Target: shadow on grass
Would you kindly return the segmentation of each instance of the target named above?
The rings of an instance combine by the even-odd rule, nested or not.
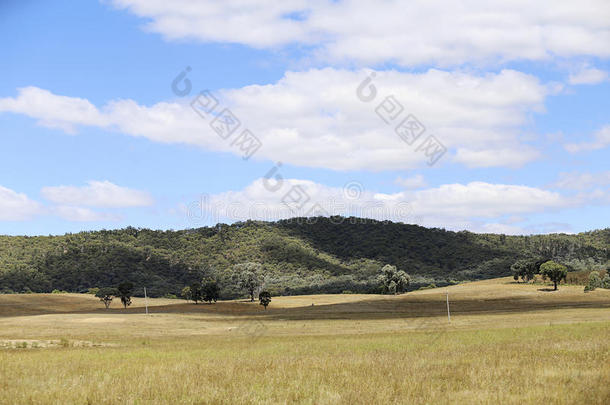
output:
[[[443,296],[411,296],[406,295],[399,298],[355,302],[286,308],[273,308],[273,302],[266,311],[256,302],[242,301],[218,302],[214,304],[204,304],[180,303],[168,305],[149,307],[150,314],[203,314],[218,315],[218,320],[228,317],[254,317],[258,319],[287,320],[361,319],[366,320],[446,316],[446,302]],[[451,315],[497,314],[518,313],[546,310],[592,308],[610,308],[610,301],[583,297],[576,300],[566,300],[557,295],[548,295],[554,299],[548,301],[527,297],[468,299],[461,299],[451,302]],[[144,314],[144,308],[126,308],[118,308],[61,312],[65,314],[82,314],[86,313],[105,314]],[[37,314],[60,313],[55,311],[42,312]],[[552,289],[540,289],[540,291],[552,291]]]
[[[258,319],[287,320],[361,319],[366,320],[412,318],[446,316],[445,294],[407,295],[355,302],[328,304],[320,304],[289,308],[274,308],[273,300],[266,312],[257,300],[251,302],[247,299],[235,301],[220,301],[214,304],[202,303],[197,305],[178,300],[174,303],[149,307],[150,314],[202,314],[217,315],[218,321],[230,317],[254,317]],[[610,308],[610,299],[586,295],[565,296],[560,294],[537,294],[531,295],[500,297],[473,297],[463,296],[450,301],[452,315],[525,313],[544,310],[594,308]],[[27,301],[22,300],[0,306],[0,317],[52,314],[143,314],[145,309],[141,307],[123,309],[117,305],[107,310],[100,304],[100,308],[92,308],[88,302],[86,307],[79,307],[85,303],[74,302],[73,307],[56,308],[51,302],[43,300],[29,306]],[[542,286],[536,290],[547,292],[553,291],[552,286]]]

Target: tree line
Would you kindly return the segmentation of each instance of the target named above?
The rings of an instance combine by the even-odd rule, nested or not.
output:
[[[235,281],[233,268],[244,263],[260,263],[265,276],[265,287],[271,295],[287,295],[349,292],[364,293],[382,293],[394,288],[401,289],[404,284],[399,278],[385,284],[378,282],[379,270],[387,263],[410,274],[409,291],[430,285],[442,286],[464,281],[511,275],[511,267],[515,262],[533,257],[543,257],[563,264],[570,270],[604,270],[610,258],[610,229],[571,235],[512,236],[449,231],[412,225],[349,218],[341,220],[334,218],[297,219],[274,222],[253,221],[178,231],[160,231],[132,228],[40,237],[0,236],[0,292],[8,293],[65,291],[84,292],[95,286],[116,286],[125,280],[134,284],[134,296],[142,296],[145,285],[151,297],[180,296],[183,288],[205,280],[214,280],[218,284],[221,298],[239,298],[249,280]]]

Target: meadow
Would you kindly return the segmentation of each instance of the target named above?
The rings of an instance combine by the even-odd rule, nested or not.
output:
[[[597,404],[610,403],[610,290],[600,289],[584,294],[582,286],[562,286],[554,292],[539,284],[514,283],[509,277],[412,292],[397,296],[348,294],[274,297],[267,311],[256,303],[239,300],[197,305],[169,299],[148,299],[149,315],[144,315],[144,299],[134,298],[132,306],[125,310],[115,301],[108,311],[95,297],[83,294],[36,294],[0,295],[0,403],[68,403],[119,404],[179,403],[194,404],[279,403],[329,404],[342,403],[393,403]],[[450,299],[451,323],[447,320],[446,292]]]

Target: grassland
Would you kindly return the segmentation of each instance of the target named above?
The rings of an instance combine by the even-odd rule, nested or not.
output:
[[[610,402],[610,290],[599,290],[584,294],[581,286],[563,286],[555,293],[540,285],[515,284],[508,277],[416,292],[398,296],[352,295],[324,295],[274,298],[267,312],[255,303],[234,301],[195,305],[175,300],[149,299],[150,315],[143,315],[143,299],[138,299],[125,311],[116,303],[107,311],[93,296],[73,294],[0,295],[0,403],[223,403],[308,403],[315,404],[348,403],[470,403],[519,404],[525,403],[598,404]],[[446,295],[449,291],[452,315],[451,324],[446,317]]]

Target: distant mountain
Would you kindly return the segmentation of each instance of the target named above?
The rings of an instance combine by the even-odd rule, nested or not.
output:
[[[510,265],[520,258],[531,257],[555,259],[575,270],[606,268],[610,262],[610,228],[573,235],[562,234],[519,236],[457,232],[397,223],[339,217],[309,219],[302,218],[272,222],[251,221],[178,231],[160,231],[132,228],[77,233],[60,236],[0,236],[0,292],[48,292],[55,289],[77,292],[93,287],[113,286],[124,280],[132,281],[140,289],[145,286],[151,296],[178,295],[182,287],[205,277],[219,280],[224,298],[240,296],[231,281],[232,265],[249,261],[263,263],[267,288],[274,294],[337,293],[346,291],[361,292],[379,292],[376,277],[381,266],[392,264],[412,275],[412,289],[429,284],[443,285],[465,280],[481,279],[510,275]]]

